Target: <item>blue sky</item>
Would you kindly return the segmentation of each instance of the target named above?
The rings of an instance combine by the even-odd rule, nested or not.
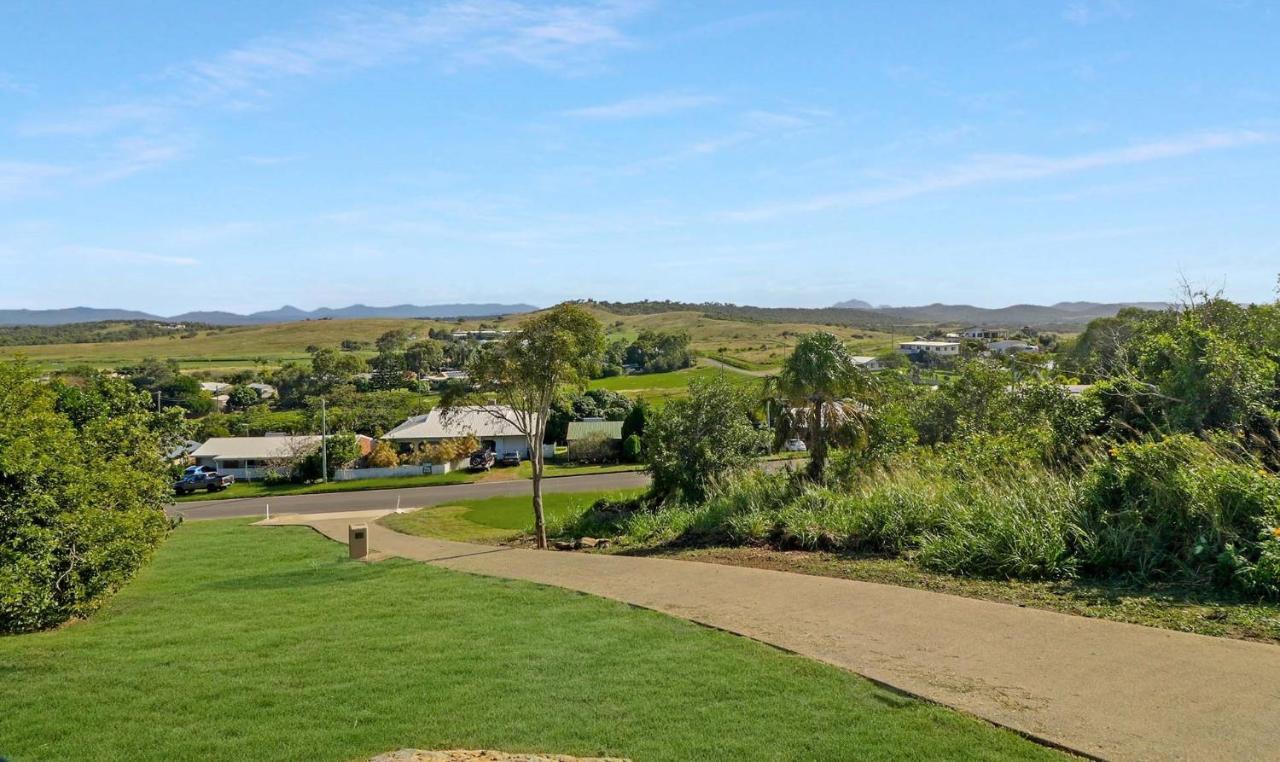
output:
[[[1246,301],[1273,299],[1280,254],[1280,4],[1242,0],[749,3],[697,2],[524,3],[508,0],[413,3],[9,1],[0,13],[0,307],[116,306],[160,311],[483,301],[552,303],[565,298],[714,300],[765,305],[823,305],[849,298],[894,304],[1167,299],[1182,279]]]

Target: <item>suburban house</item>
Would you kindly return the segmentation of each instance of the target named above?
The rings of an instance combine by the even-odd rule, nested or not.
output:
[[[253,479],[262,478],[274,467],[318,446],[321,440],[321,435],[285,435],[281,434],[256,437],[217,437],[208,439],[190,454],[196,465],[214,467],[219,471],[233,475],[238,479]],[[356,435],[361,455],[368,454],[372,450],[373,439],[363,435]]]
[[[987,349],[998,354],[1009,354],[1023,352],[1034,352],[1039,351],[1038,346],[1022,341],[1014,340],[1000,340],[991,342],[987,345]]]
[[[948,341],[914,340],[916,341],[900,342],[899,351],[905,354],[915,354],[919,353],[934,354],[944,356],[959,356],[961,344],[958,342]]]
[[[571,446],[574,441],[591,436],[602,436],[607,439],[621,441],[623,421],[610,421],[600,418],[587,418],[579,421],[573,421],[568,424],[566,440]]]
[[[499,454],[516,453],[523,459],[530,457],[528,445],[524,434],[502,416],[512,416],[511,408],[495,407],[457,407],[446,413],[440,408],[435,408],[429,414],[411,417],[381,437],[390,443],[403,453],[423,444],[437,443],[443,440],[471,436],[479,440],[481,447]]]
[[[979,327],[971,327],[959,332],[961,338],[986,341],[996,340],[1002,338],[1006,335],[1006,331],[999,329]]]
[[[857,366],[869,371],[876,371],[882,369],[882,365],[875,357],[865,356],[853,356],[852,359]]]
[[[270,384],[260,383],[251,383],[246,385],[257,392],[260,399],[266,400],[278,397],[278,392],[276,388]]]
[[[501,330],[486,329],[482,330],[456,331],[451,334],[451,338],[455,340],[474,340],[481,343],[485,343],[498,340],[512,333],[510,330]]]
[[[212,394],[219,394],[230,389],[231,384],[220,382],[205,381],[199,384],[201,389]]]

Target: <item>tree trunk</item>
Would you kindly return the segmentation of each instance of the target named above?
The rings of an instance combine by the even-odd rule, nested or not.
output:
[[[827,443],[822,418],[823,406],[821,402],[814,405],[813,413],[810,417],[810,440],[808,474],[813,481],[818,482],[822,480],[825,468],[825,462],[827,454]]]
[[[532,500],[535,519],[535,526],[536,548],[541,549],[547,549],[547,540],[545,519],[542,494],[542,481],[544,462],[541,442],[532,443],[535,451],[531,452],[531,461],[533,469],[532,485],[533,495]]]

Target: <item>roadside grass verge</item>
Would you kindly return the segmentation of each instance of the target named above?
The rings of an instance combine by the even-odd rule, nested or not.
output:
[[[874,759],[1050,759],[1059,754],[945,708],[905,698],[841,670],[688,622],[598,598],[536,585],[457,573],[397,559],[371,564],[347,561],[344,549],[302,528],[256,528],[237,520],[187,524],[176,531],[147,568],[93,619],[47,633],[0,638],[0,662],[9,690],[0,693],[0,732],[5,754],[20,759],[170,760],[354,760],[397,748],[479,748],[627,757],[637,760]]]
[[[445,506],[428,507],[408,513],[388,515],[380,521],[389,528],[406,534],[469,542],[494,543],[517,538],[532,531],[533,517],[530,495],[496,497],[470,501],[461,501]],[[549,525],[553,527],[570,518],[579,515],[597,501],[604,498],[625,499],[639,495],[643,489],[566,493],[548,493],[543,495],[544,511]]]
[[[304,484],[284,484],[270,485],[259,482],[246,482],[238,481],[232,486],[219,492],[209,493],[201,491],[190,495],[175,497],[176,503],[245,498],[251,498],[406,488],[472,483],[483,475],[466,471],[454,471],[449,473],[417,476],[391,477],[374,479]]]

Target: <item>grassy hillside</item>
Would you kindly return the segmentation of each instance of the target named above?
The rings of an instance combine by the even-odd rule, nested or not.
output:
[[[276,365],[291,359],[305,359],[307,346],[336,347],[344,340],[371,341],[390,329],[405,328],[425,336],[428,329],[511,325],[518,324],[521,318],[512,316],[503,320],[452,322],[406,319],[317,320],[204,330],[189,338],[172,335],[130,341],[12,346],[0,348],[0,356],[22,355],[44,367],[53,368],[84,362],[101,367],[114,367],[151,357],[176,359],[188,370],[223,370],[261,365]],[[864,329],[813,324],[716,319],[692,310],[621,316],[596,307],[591,310],[605,325],[609,340],[632,338],[642,330],[685,331],[691,335],[693,348],[701,353],[745,361],[751,367],[776,366],[801,334],[826,329],[848,340],[856,351],[869,354],[890,347],[890,335]]]

